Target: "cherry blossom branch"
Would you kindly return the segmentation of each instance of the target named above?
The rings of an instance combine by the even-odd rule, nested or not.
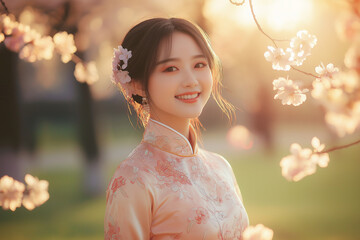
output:
[[[319,76],[315,75],[314,74],[303,71],[292,66],[291,67],[292,69],[299,72],[304,74],[307,75],[311,76],[315,78],[319,78]]]
[[[83,61],[79,58],[81,57],[76,56],[78,55],[72,54],[72,58],[73,62],[78,63]]]
[[[9,16],[2,14],[0,17],[0,23],[4,29],[4,33],[0,33],[0,44],[3,40],[7,48],[12,51],[19,53],[19,57],[24,60],[29,62],[33,62],[44,59],[48,60],[52,58],[54,52],[60,53],[62,62],[65,63],[72,61],[76,64],[74,73],[76,80],[82,83],[86,82],[87,84],[91,84],[97,81],[99,77],[95,62],[91,61],[89,62],[85,62],[75,54],[77,50],[75,44],[73,35],[66,32],[59,32],[52,36],[42,36],[31,28],[20,23],[15,20],[11,20]]]
[[[264,35],[271,40],[276,48],[278,48],[278,44],[277,46],[276,42],[283,41],[288,41],[290,40],[279,39],[275,39],[273,38],[264,31],[258,21],[256,17],[256,15],[253,8],[252,0],[249,0],[249,3],[252,15],[255,22],[259,31]],[[315,75],[314,74],[303,71],[296,68],[292,66],[291,67],[292,69],[299,72],[303,73],[303,74],[317,78],[319,77]],[[229,1],[232,3],[234,3],[231,0]],[[237,5],[236,3],[235,5]]]
[[[297,68],[291,63],[282,62],[278,59],[283,56],[287,57],[287,52],[280,48],[278,48],[277,43],[279,40],[273,38],[264,31],[258,21],[253,7],[252,0],[249,0],[249,4],[251,13],[259,31],[269,39],[270,39],[276,48],[268,47],[269,51],[264,54],[267,61],[273,62],[273,69],[278,70],[283,70],[287,71],[291,69],[312,77],[319,79],[324,75],[328,74],[332,75],[334,73],[339,71],[332,64],[328,64],[326,67],[322,64],[321,66],[316,67],[316,73],[320,74],[318,75],[303,71]],[[278,92],[275,96],[275,100],[277,98],[281,99],[283,105],[287,104],[288,105],[292,104],[296,106],[300,105],[307,97],[303,94],[309,89],[300,90],[291,80],[280,78],[273,81],[274,88],[278,88]],[[327,153],[352,146],[360,143],[360,140],[355,141],[355,142],[341,146],[334,147],[324,151],[317,151],[323,154]],[[313,47],[316,43],[316,37],[309,34],[306,36],[306,31],[300,31],[297,35],[298,39],[301,35],[305,35],[308,39],[313,38],[309,44],[308,48]],[[292,94],[297,96],[301,101],[295,103],[293,102],[289,102],[289,98],[285,97],[287,91],[290,96],[292,92]],[[348,0],[349,3],[353,5],[353,11],[355,11],[355,14],[359,15],[359,11],[355,6],[357,2],[360,2],[359,0]],[[304,60],[300,58],[295,62],[297,66],[301,65]],[[295,45],[297,39],[293,40],[292,38],[290,45]],[[243,4],[237,4],[233,2],[234,0],[230,0],[230,2],[238,6]],[[284,84],[288,87],[285,92]],[[316,85],[321,88],[322,86],[320,82],[320,86]],[[281,94],[282,98],[279,97]],[[312,86],[308,88],[312,88]]]
[[[334,147],[324,151],[319,152],[321,153],[327,153],[342,149],[350,147],[357,144],[360,144],[360,139],[356,141],[351,143],[339,146]]]
[[[273,38],[264,31],[261,26],[257,20],[253,7],[252,2],[252,0],[249,0],[249,3],[252,15],[255,22],[260,32],[263,34],[273,42],[276,47],[277,47],[276,41],[277,42],[289,41],[291,40],[285,39],[277,39]],[[230,0],[232,3],[238,6],[238,5],[234,3]]]
[[[6,175],[0,178],[0,195],[2,196],[0,199],[0,206],[5,210],[9,210],[14,211],[22,205],[29,210],[33,210],[34,208],[39,206],[45,203],[49,198],[48,188],[49,182],[46,180],[40,180],[36,177],[29,174],[25,174],[25,179],[26,185]]]
[[[236,0],[230,0],[231,3],[237,6],[240,6],[244,4],[245,2],[245,0],[238,1]]]
[[[252,15],[255,22],[257,26],[257,27],[261,33],[265,35],[265,36],[271,40],[276,47],[277,49],[278,47],[276,43],[276,40],[274,39],[266,33],[264,32],[262,28],[258,22],[253,8],[252,1],[253,0],[249,0],[249,3]]]
[[[10,14],[9,13],[8,9],[3,1],[4,0],[0,0],[1,3],[5,10],[6,14]]]

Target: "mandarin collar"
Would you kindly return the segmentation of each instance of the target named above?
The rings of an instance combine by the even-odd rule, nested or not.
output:
[[[176,155],[183,156],[191,156],[197,154],[197,139],[195,131],[191,125],[189,131],[189,135],[190,141],[183,135],[174,129],[158,121],[154,120],[150,118],[144,132],[143,141],[149,143],[154,146],[162,150]]]

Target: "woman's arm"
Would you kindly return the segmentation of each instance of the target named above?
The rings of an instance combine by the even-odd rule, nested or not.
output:
[[[122,171],[117,171],[116,176],[114,176],[107,190],[107,201],[104,224],[105,236],[105,240],[118,240],[122,239],[131,240],[131,239],[146,240],[150,239],[151,230],[152,210],[153,200],[151,191],[145,185],[141,177],[137,175],[130,178],[128,172],[123,171],[124,174],[121,174]]]

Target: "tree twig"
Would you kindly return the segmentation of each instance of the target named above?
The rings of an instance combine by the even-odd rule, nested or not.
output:
[[[8,8],[6,6],[4,1],[2,0],[0,0],[1,3],[4,8],[7,15],[9,14]]]
[[[262,28],[258,22],[253,8],[252,1],[253,0],[249,0],[249,3],[252,15],[255,22],[257,26],[257,27],[261,33],[263,33],[266,37],[270,39],[276,47],[277,48],[278,48],[277,43],[276,45],[275,39],[274,39],[268,35],[268,34],[264,32]]]
[[[313,77],[316,78],[320,78],[320,77],[311,73],[306,72],[296,68],[292,66],[290,67],[294,70],[302,73]]]
[[[245,2],[245,0],[240,1],[242,2],[238,2],[235,0],[230,0],[231,3],[237,6],[240,6],[244,4]]]
[[[73,54],[72,53],[72,58],[73,62],[78,63],[83,61],[77,56],[78,55]]]
[[[263,34],[272,41],[276,48],[278,48],[277,44],[275,43],[278,41],[290,41],[288,40],[281,40],[272,38],[271,36],[264,32],[264,31],[257,20],[253,7],[252,2],[252,0],[249,0],[249,3],[252,15],[255,22],[260,32]],[[303,71],[292,66],[291,67],[292,69],[302,73],[306,75],[307,75],[311,76],[315,78],[319,78],[319,76],[314,75],[314,74]]]
[[[324,151],[319,152],[320,154],[323,153],[327,153],[342,149],[350,147],[357,144],[360,144],[360,140],[357,140],[357,141],[344,145],[334,147]]]

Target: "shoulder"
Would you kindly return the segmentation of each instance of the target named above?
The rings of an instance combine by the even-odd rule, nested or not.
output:
[[[198,153],[205,158],[210,160],[213,164],[215,164],[219,167],[226,168],[224,169],[231,170],[232,172],[232,168],[230,164],[227,160],[226,158],[225,158],[221,155],[220,154],[209,151],[199,148],[199,152]]]
[[[131,187],[132,188],[146,189],[146,191],[151,191],[151,187],[154,180],[152,175],[149,172],[151,161],[147,161],[147,153],[145,148],[140,144],[132,151],[128,157],[119,164],[114,173],[108,185],[107,190],[107,196],[110,192],[115,193],[118,189],[123,188]]]

